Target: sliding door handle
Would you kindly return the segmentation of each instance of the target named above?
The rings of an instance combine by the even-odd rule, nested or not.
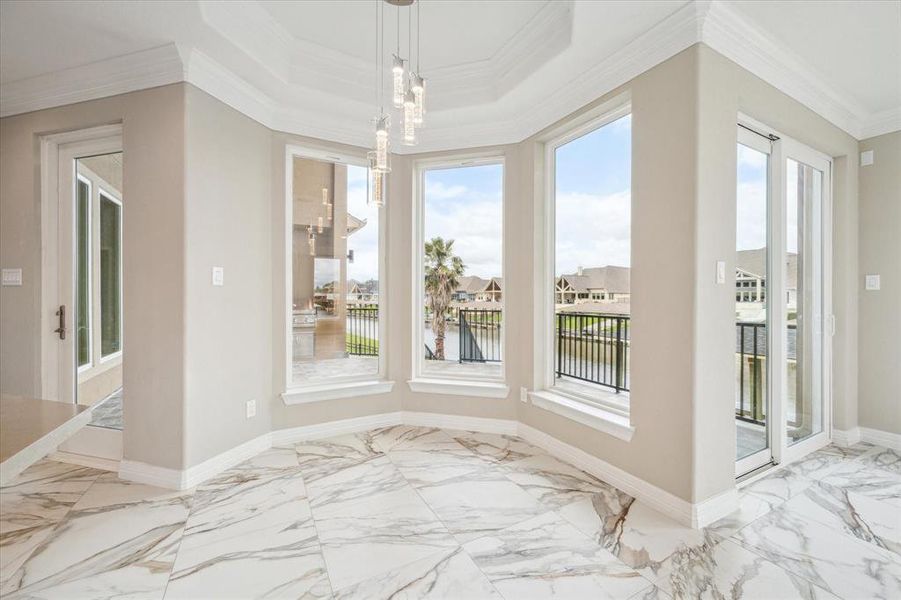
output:
[[[53,331],[59,335],[59,340],[66,340],[66,314],[65,305],[60,305],[58,311],[55,313],[58,318],[58,328]]]

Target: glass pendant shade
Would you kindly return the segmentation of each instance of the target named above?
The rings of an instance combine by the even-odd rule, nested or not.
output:
[[[329,196],[329,191],[327,187],[323,187],[321,191],[322,200],[322,204],[327,206],[328,202]]]
[[[368,154],[369,163],[370,167],[369,172],[368,191],[367,200],[369,204],[380,208],[384,206],[387,194],[387,173],[376,168],[376,153],[371,150]]]
[[[390,168],[388,156],[389,143],[388,140],[388,116],[383,116],[378,119],[376,130],[376,164],[375,168],[384,172],[390,172]]]
[[[315,235],[311,233],[310,233],[308,241],[309,247],[309,252],[310,256],[315,256]]]
[[[393,59],[392,76],[393,74],[393,102],[394,106],[399,108],[403,105],[404,99],[404,60],[398,56],[394,54]]]
[[[417,142],[416,137],[414,116],[415,108],[415,98],[412,91],[407,91],[404,98],[403,111],[404,118],[403,129],[403,145],[415,145]]]
[[[413,121],[416,126],[421,126],[424,121],[424,116],[425,110],[424,106],[425,88],[425,82],[423,78],[417,74],[413,74],[411,81],[411,90],[414,96],[414,114]]]
[[[322,234],[323,230],[323,217],[319,216],[317,222],[318,233]]]

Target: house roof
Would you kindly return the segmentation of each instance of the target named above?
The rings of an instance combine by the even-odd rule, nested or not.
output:
[[[760,248],[756,249],[736,251],[736,269],[740,270],[750,275],[766,279],[766,268],[767,248]],[[786,274],[787,288],[792,290],[797,289],[797,277],[798,257],[796,253],[788,253],[787,258],[787,270]]]
[[[363,228],[367,224],[367,220],[359,218],[347,212],[347,217],[346,234],[349,236]]]
[[[605,290],[606,292],[623,294],[630,293],[630,268],[626,267],[608,265],[603,267],[582,268],[582,274],[566,274],[561,276],[577,292],[587,292],[591,290]]]
[[[490,281],[476,276],[465,276],[459,278],[457,287],[455,292],[463,292],[473,294],[483,291]]]
[[[564,313],[594,313],[616,315],[630,315],[631,310],[629,302],[586,302],[582,303],[566,305],[557,309],[557,312]]]

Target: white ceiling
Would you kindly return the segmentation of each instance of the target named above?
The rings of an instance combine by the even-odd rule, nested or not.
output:
[[[702,40],[859,138],[901,128],[901,1],[838,1],[778,2],[702,0],[596,1],[588,0],[424,0],[422,7],[422,72],[428,81],[429,113],[418,151],[518,141],[692,44]],[[184,80],[191,82],[270,127],[357,145],[369,144],[369,122],[376,112],[375,29],[376,0],[234,1],[0,1],[0,116]],[[385,5],[386,58],[393,52],[396,28],[395,8]],[[402,51],[406,54],[407,12],[404,8],[401,23]]]

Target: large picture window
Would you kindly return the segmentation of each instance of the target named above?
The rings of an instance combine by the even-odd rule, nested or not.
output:
[[[381,372],[380,255],[380,233],[379,208],[368,202],[368,168],[357,165],[292,155],[291,260],[290,301],[291,305],[289,386],[320,385],[325,382],[377,378]]]
[[[549,322],[545,324],[547,339],[545,355],[550,386],[559,392],[623,410],[628,410],[628,392],[630,388],[631,321],[631,114],[625,105],[600,119],[549,143],[547,155],[550,203],[547,209],[549,251],[546,289]]]
[[[446,164],[427,165],[419,170],[417,241],[418,263],[415,286],[418,374],[430,378],[481,380],[503,380],[504,281],[503,276],[503,163],[490,159]]]

